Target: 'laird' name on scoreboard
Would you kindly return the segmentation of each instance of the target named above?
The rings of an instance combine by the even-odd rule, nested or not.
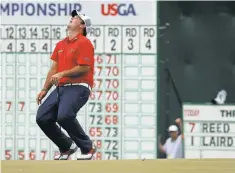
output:
[[[215,133],[215,136],[210,136],[212,137],[206,136],[204,136],[201,138],[202,146],[207,146],[228,147],[232,147],[234,143],[234,141],[233,137],[220,136],[216,136],[216,134],[226,133],[230,133],[230,124],[228,123],[202,123],[201,128],[202,126],[202,133]]]

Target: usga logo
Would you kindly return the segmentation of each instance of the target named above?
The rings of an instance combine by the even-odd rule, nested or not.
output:
[[[123,3],[121,4],[101,4],[101,11],[102,15],[107,16],[118,16],[116,15],[123,16],[128,16],[133,15],[131,16],[136,16],[136,12],[133,4],[127,4]]]

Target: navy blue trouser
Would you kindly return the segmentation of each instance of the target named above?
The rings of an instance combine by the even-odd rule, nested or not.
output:
[[[80,148],[82,153],[85,154],[91,150],[92,146],[92,142],[88,136],[87,136],[76,118],[77,112],[85,105],[88,100],[90,93],[89,89],[84,86],[76,85],[78,86],[63,86],[59,87],[59,94],[57,98],[57,93],[56,89],[52,92],[40,106],[37,112],[36,121],[39,126],[44,133],[57,145],[61,152],[67,151],[70,147],[73,141],[74,141],[79,148]],[[60,129],[57,125],[56,122],[64,129],[65,129],[71,138],[67,137]],[[57,101],[59,96],[59,102]]]

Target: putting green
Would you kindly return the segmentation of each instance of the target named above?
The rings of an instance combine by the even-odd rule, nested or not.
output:
[[[212,159],[190,160],[173,160],[159,159],[157,160],[147,160],[143,161],[139,160],[131,160],[109,161],[2,161],[2,173],[68,173],[129,173],[235,173],[235,159]]]

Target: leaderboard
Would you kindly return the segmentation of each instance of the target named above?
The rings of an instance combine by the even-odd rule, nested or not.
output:
[[[156,26],[117,26],[95,26],[88,36],[95,48],[95,79],[93,88],[88,103],[78,112],[77,119],[88,134],[97,146],[98,150],[94,159],[101,160],[138,159],[143,156],[147,158],[156,158],[157,146],[156,138],[157,130],[156,124],[157,116],[156,94],[157,86],[156,76],[157,52]],[[66,27],[58,25],[2,25],[0,29],[2,43],[1,47],[2,57],[0,61],[1,110],[0,114],[1,144],[1,159],[6,160],[47,160],[52,159],[58,153],[58,148],[50,141],[46,137],[36,124],[35,119],[38,106],[35,101],[36,96],[42,87],[51,64],[50,56],[57,42],[66,36]],[[71,160],[76,159],[75,155]]]
[[[183,107],[184,124],[185,142],[185,158],[235,158],[235,105],[222,105],[218,106],[210,105],[195,105],[185,104]]]

